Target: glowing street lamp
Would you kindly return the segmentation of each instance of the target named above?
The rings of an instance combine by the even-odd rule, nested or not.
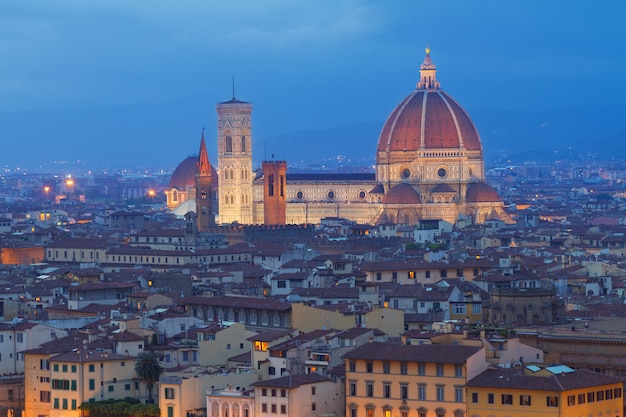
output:
[[[156,191],[154,189],[150,189],[148,192],[148,196],[151,197],[155,197],[156,195]]]

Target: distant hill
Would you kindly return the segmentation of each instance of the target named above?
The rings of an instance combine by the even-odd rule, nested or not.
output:
[[[0,165],[14,167],[19,165],[33,169],[47,161],[83,161],[94,169],[129,167],[162,167],[171,169],[187,156],[196,153],[202,128],[204,125],[211,161],[215,162],[216,145],[214,140],[216,132],[214,106],[209,98],[199,95],[157,105],[116,106],[76,110],[13,112],[0,113],[0,140],[6,148],[0,155]],[[626,131],[625,106],[617,108],[592,107],[558,110],[547,112],[528,112],[493,110],[468,110],[482,137],[487,164],[517,163],[529,160],[546,161],[595,157],[599,159],[626,159]],[[324,129],[289,132],[290,126],[275,127],[260,120],[253,120],[255,165],[268,158],[285,159],[294,167],[319,169],[323,167],[372,166],[375,161],[376,144],[384,119]]]

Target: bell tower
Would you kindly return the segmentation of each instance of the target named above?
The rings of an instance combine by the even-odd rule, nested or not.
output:
[[[215,224],[215,220],[213,212],[212,194],[212,172],[207,150],[203,130],[202,134],[200,148],[196,170],[195,182],[196,200],[196,218],[197,230],[200,232],[208,232]]]
[[[252,104],[240,101],[233,97],[231,100],[217,104],[218,145],[219,195],[219,217],[221,225],[236,222],[242,224],[253,224],[252,196],[252,143],[251,122]]]
[[[287,166],[286,161],[262,161],[262,167],[264,178],[264,224],[269,225],[286,225],[286,174]]]

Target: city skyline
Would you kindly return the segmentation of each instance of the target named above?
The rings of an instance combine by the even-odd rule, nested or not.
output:
[[[290,3],[277,1],[263,3],[241,2],[233,5],[190,2],[176,6],[165,3],[56,2],[48,6],[28,1],[1,7],[0,51],[9,65],[0,66],[0,134],[6,142],[30,146],[9,146],[0,159],[0,166],[26,166],[57,159],[126,163],[145,161],[172,167],[194,151],[202,128],[206,127],[210,161],[215,164],[215,103],[231,99],[233,77],[236,97],[254,103],[253,126],[254,148],[283,156],[271,137],[302,131],[332,129],[361,124],[380,126],[397,102],[415,87],[424,46],[430,46],[444,91],[450,92],[472,115],[474,108],[523,112],[556,110],[571,107],[595,106],[622,108],[624,57],[619,54],[626,36],[617,31],[620,4],[612,12],[584,5],[533,2],[460,4],[452,2],[401,5],[359,1]],[[361,140],[370,155],[374,152],[378,131]]]

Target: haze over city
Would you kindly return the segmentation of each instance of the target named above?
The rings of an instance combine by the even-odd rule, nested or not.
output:
[[[278,1],[200,2],[25,1],[0,3],[0,136],[5,145],[0,160],[3,169],[49,170],[51,161],[81,161],[89,167],[173,167],[196,150],[201,131],[205,128],[210,159],[216,155],[215,103],[227,100],[234,96],[253,103],[253,145],[257,162],[273,154],[294,164],[319,163],[323,158],[344,155],[357,165],[373,159],[380,126],[399,100],[414,89],[425,46],[430,46],[442,86],[472,114],[485,144],[487,159],[495,160],[497,150],[534,148],[537,143],[566,149],[607,144],[607,154],[618,156],[625,129],[623,120],[626,60],[623,53],[626,35],[619,29],[625,6],[615,1],[608,7],[594,7],[588,2],[491,1],[471,2]]]

